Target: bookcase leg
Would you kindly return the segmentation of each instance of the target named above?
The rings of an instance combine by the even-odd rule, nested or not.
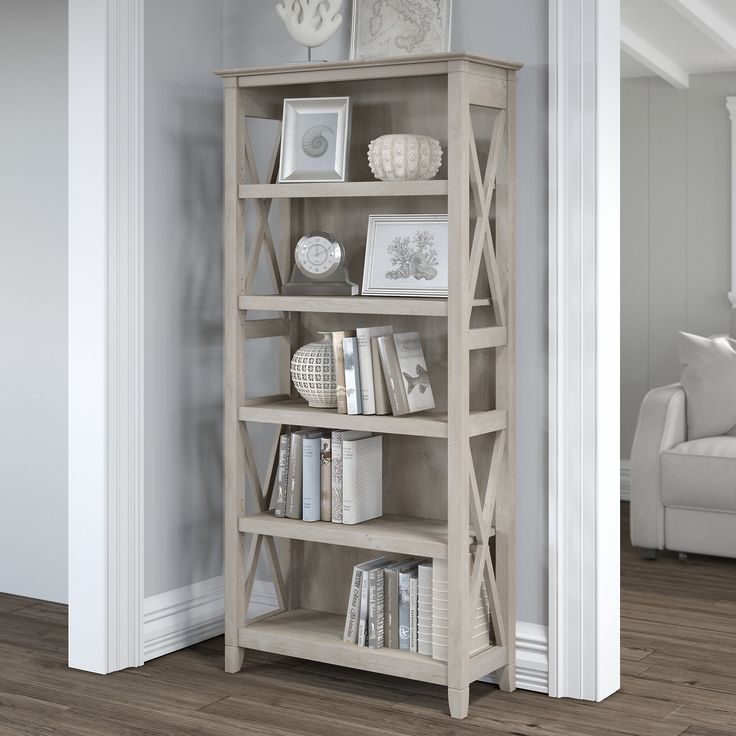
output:
[[[226,645],[225,648],[225,671],[228,673],[238,673],[241,669],[243,664],[245,651],[242,647]]]
[[[516,679],[515,664],[508,664],[499,671],[499,686],[502,691],[509,692],[513,692],[516,688]]]
[[[451,718],[463,719],[467,717],[469,704],[469,686],[461,689],[448,688],[448,700]]]

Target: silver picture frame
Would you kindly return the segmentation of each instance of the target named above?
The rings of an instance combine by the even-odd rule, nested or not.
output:
[[[449,53],[451,44],[452,0],[414,0],[405,12],[400,11],[396,5],[382,0],[353,0],[350,60],[363,60],[444,53]],[[425,32],[412,16],[422,9],[431,14],[429,31]]]
[[[449,278],[448,269],[449,234],[447,214],[396,215],[369,215],[362,286],[361,293],[366,296],[385,296],[447,298]]]
[[[323,97],[319,98],[288,98],[284,100],[278,181],[282,183],[295,182],[341,182],[347,180],[351,119],[350,97]]]

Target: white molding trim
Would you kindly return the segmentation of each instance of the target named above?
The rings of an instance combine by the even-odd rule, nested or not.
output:
[[[143,93],[143,0],[69,0],[69,666],[104,673],[143,664]]]
[[[665,0],[671,7],[712,41],[732,56],[736,57],[736,28],[732,25],[720,14],[702,0]]]
[[[631,468],[630,460],[622,460],[620,467],[620,500],[626,502],[630,502],[631,498],[631,488],[630,484]]]
[[[731,125],[731,290],[727,295],[732,307],[736,307],[736,96],[730,96],[726,98],[726,107],[729,114]]]
[[[551,0],[549,22],[550,185],[549,278],[550,351],[549,558],[549,691],[551,696],[601,700],[619,689],[619,491],[614,480],[619,461],[619,126],[620,8],[618,0]]]
[[[224,577],[220,576],[146,598],[144,606],[144,661],[150,660],[220,635],[224,633]],[[273,583],[265,581],[255,580],[247,616],[255,617],[277,608],[278,604]]]
[[[520,621],[516,621],[516,686],[520,689],[543,693],[549,693],[548,676],[549,672],[548,653],[548,627],[543,625]],[[497,683],[497,679],[493,676],[480,679],[485,682]]]
[[[656,75],[678,89],[687,89],[689,85],[689,73],[672,59],[625,25],[621,24],[620,29],[620,48],[626,54],[643,65]]]

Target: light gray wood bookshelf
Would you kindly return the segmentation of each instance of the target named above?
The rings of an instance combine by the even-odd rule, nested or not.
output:
[[[517,65],[460,53],[370,62],[337,62],[222,71],[225,89],[224,410],[225,578],[226,600],[225,669],[237,673],[249,648],[446,685],[451,716],[467,716],[469,683],[494,671],[503,690],[515,688],[515,352],[514,103]],[[292,390],[288,367],[293,351],[323,331],[390,323],[399,331],[417,330],[421,336],[437,404],[436,410],[402,417],[341,415],[334,410],[309,408]],[[331,231],[346,244],[350,278],[361,283],[368,214],[448,213],[450,240],[449,299],[281,296],[281,288],[290,275],[293,246],[300,235],[314,229]],[[384,517],[355,526],[278,519],[269,511],[279,433],[289,425],[384,432]],[[450,601],[447,662],[392,649],[370,649],[341,642],[352,565],[367,559],[367,550],[447,559]],[[349,182],[276,184],[284,97],[350,96],[353,109]],[[371,139],[392,131],[428,134],[441,142],[445,156],[436,180],[382,183],[373,179],[365,155]],[[260,557],[271,567],[279,609],[250,621],[246,613]],[[251,395],[252,358],[265,352],[249,348],[264,338],[277,342],[270,395]],[[484,585],[491,609],[489,646],[471,655],[471,615]],[[265,473],[260,473],[252,437],[257,426],[262,441],[264,424],[274,433]],[[270,156],[253,146],[253,124],[274,134]]]

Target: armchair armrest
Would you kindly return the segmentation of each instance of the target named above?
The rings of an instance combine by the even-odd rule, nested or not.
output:
[[[631,503],[630,516],[632,545],[652,549],[664,549],[664,508],[660,499],[660,455],[663,450],[669,449],[685,441],[687,437],[685,392],[679,383],[654,389],[648,393],[642,402],[632,448],[631,469]]]

